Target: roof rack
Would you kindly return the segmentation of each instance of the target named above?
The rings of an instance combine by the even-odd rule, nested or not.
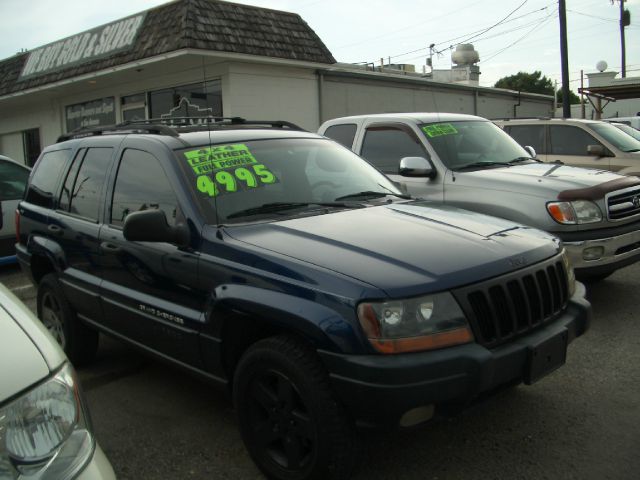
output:
[[[176,129],[191,131],[206,130],[219,127],[240,126],[248,127],[259,126],[266,126],[274,128],[284,128],[303,131],[304,129],[293,123],[281,120],[274,121],[266,120],[248,120],[241,117],[171,117],[169,118],[156,118],[141,120],[130,120],[114,125],[79,128],[58,137],[57,142],[86,137],[120,133],[147,133],[177,137],[179,133]]]
[[[82,138],[107,134],[124,133],[146,133],[178,137],[178,131],[165,125],[157,125],[132,124],[125,122],[120,124],[92,127],[81,127],[58,137],[57,142],[61,142],[72,139]]]
[[[165,125],[174,128],[185,128],[205,126],[237,126],[241,125],[246,126],[267,126],[277,128],[286,128],[296,130],[304,130],[297,125],[287,121],[279,120],[274,121],[270,120],[250,120],[240,117],[222,117],[210,116],[208,117],[177,117],[155,118],[143,120],[134,120],[122,123],[121,125]]]
[[[514,120],[529,120],[533,119],[540,120],[549,120],[553,119],[551,117],[539,116],[529,116],[527,117],[501,117],[491,118],[490,120],[494,121],[495,120],[507,121]]]

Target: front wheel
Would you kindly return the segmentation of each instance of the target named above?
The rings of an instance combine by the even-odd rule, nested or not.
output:
[[[95,356],[98,346],[98,332],[83,324],[79,321],[73,308],[69,303],[55,274],[48,274],[43,277],[38,286],[37,299],[37,309],[38,317],[62,348],[68,357],[76,367],[90,362]]]
[[[234,379],[234,402],[239,420],[241,435],[251,457],[263,473],[270,479],[289,480],[318,479],[347,479],[352,475],[357,459],[357,443],[353,423],[348,417],[342,405],[336,400],[330,387],[328,377],[314,350],[293,336],[282,335],[259,341],[248,350],[239,362]]]

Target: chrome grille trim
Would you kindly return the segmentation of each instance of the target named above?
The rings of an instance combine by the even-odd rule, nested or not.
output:
[[[624,220],[633,217],[640,216],[640,185],[612,192],[605,195],[605,200],[607,208],[607,216],[609,220],[614,221]]]

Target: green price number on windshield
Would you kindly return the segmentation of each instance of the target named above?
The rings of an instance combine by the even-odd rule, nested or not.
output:
[[[262,164],[251,165],[251,169],[242,167],[232,171],[226,170],[217,171],[211,177],[206,175],[201,175],[197,177],[197,187],[199,191],[212,197],[222,193],[233,193],[239,191],[258,187],[262,184],[271,184],[276,182],[276,177]]]

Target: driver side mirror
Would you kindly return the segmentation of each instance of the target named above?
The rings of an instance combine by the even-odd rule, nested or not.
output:
[[[422,157],[405,157],[400,160],[399,169],[399,174],[403,176],[412,177],[423,177],[434,178],[437,172],[430,161]]]
[[[126,239],[130,241],[161,242],[165,242],[174,244],[178,246],[185,246],[189,244],[190,240],[190,236],[188,228],[183,225],[170,226],[167,222],[164,211],[156,209],[150,209],[130,213],[125,219],[123,230],[123,234]]]
[[[527,152],[530,156],[531,158],[535,158],[537,157],[537,153],[533,147],[528,145],[523,147]]]
[[[588,145],[587,148],[587,153],[592,156],[602,157],[606,156],[606,152],[604,146],[600,145]]]

